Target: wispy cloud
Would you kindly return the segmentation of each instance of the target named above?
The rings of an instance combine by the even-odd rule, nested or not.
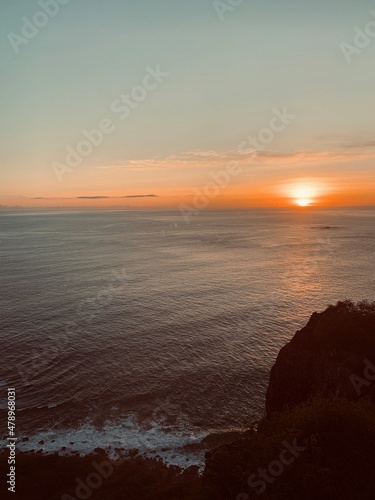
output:
[[[112,197],[109,196],[80,196],[75,199],[107,199]]]
[[[114,196],[80,196],[76,198],[79,199],[114,199],[133,198],[154,198],[158,197],[158,195],[152,194],[136,194],[134,195]]]
[[[147,194],[145,195],[131,195],[123,196],[120,198],[156,198],[160,196],[153,194]]]
[[[92,200],[111,199],[142,198],[157,198],[160,196],[153,194],[134,194],[136,195],[113,196],[100,195],[92,196],[80,196],[67,198],[57,197],[48,198],[44,197],[36,197],[30,199],[37,200],[73,200],[77,199],[82,200]]]
[[[322,141],[327,144],[329,148],[351,149],[368,151],[370,150],[374,150],[375,146],[375,140],[367,136],[367,138],[364,138],[357,135],[349,134],[342,134],[326,133],[328,134],[323,134],[316,137],[317,140]]]
[[[152,171],[172,169],[209,168],[213,168],[220,167],[232,161],[237,162],[245,167],[257,166],[258,165],[275,167],[280,166],[329,163],[374,157],[375,159],[375,151],[347,151],[339,150],[309,151],[305,150],[293,152],[263,151],[251,151],[249,147],[249,152],[228,151],[224,152],[210,151],[202,151],[184,152],[178,155],[171,155],[164,157],[157,156],[146,159],[131,160],[121,165],[98,166],[94,168],[106,170],[138,171]],[[349,146],[355,150],[355,146]]]
[[[371,140],[369,141],[361,142],[361,141],[349,143],[347,144],[343,144],[342,147],[345,147],[351,149],[368,149],[375,148],[375,140]]]
[[[51,197],[34,197],[29,199],[36,200],[53,200],[57,199],[62,200],[69,200],[73,198],[67,197],[61,197],[57,198]]]

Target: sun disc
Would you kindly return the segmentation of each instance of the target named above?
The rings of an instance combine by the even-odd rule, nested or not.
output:
[[[313,200],[304,198],[299,198],[301,199],[296,199],[295,202],[298,206],[302,207],[306,207],[312,204],[313,202]]]

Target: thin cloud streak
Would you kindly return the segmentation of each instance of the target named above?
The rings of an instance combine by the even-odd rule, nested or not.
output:
[[[341,146],[347,148],[352,149],[362,149],[375,148],[375,142],[373,139],[372,141],[360,142],[355,142],[347,144],[344,144]]]
[[[30,199],[37,200],[73,200],[77,199],[81,200],[90,200],[113,199],[125,199],[132,198],[130,199],[139,198],[157,198],[160,196],[153,194],[138,194],[134,195],[114,196],[99,195],[95,196],[86,196],[68,197],[70,198],[64,197],[49,197],[51,198],[43,197],[35,197]]]
[[[174,169],[179,168],[185,169],[192,168],[215,168],[226,164],[230,162],[237,162],[244,166],[255,166],[260,165],[273,167],[294,165],[330,163],[360,159],[375,158],[375,151],[354,152],[336,151],[307,151],[289,152],[267,151],[252,151],[249,147],[249,152],[227,151],[228,152],[204,151],[185,152],[178,155],[171,155],[164,157],[152,157],[147,159],[137,160],[131,160],[124,165],[102,166],[94,168],[106,170],[137,171],[149,171]]]

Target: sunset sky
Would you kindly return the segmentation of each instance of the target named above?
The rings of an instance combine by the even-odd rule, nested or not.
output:
[[[375,127],[374,123],[375,39],[375,4],[369,0],[262,0],[224,1],[200,0],[68,0],[41,16],[43,1],[18,0],[2,2],[0,9],[2,90],[0,204],[6,206],[41,207],[159,207],[178,208],[181,203],[189,205],[203,192],[209,197],[210,207],[375,205]],[[355,48],[350,56],[344,54],[343,41]],[[373,36],[357,35],[366,28]]]

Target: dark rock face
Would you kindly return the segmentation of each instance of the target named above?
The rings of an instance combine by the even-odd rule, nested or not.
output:
[[[344,399],[327,399],[315,397],[312,401],[289,412],[275,413],[269,418],[265,418],[260,421],[256,432],[249,430],[243,439],[208,452],[206,456],[206,466],[203,476],[203,484],[206,500],[253,500],[257,499],[280,500],[375,500],[375,478],[373,472],[375,468],[375,405],[368,401],[350,402]],[[294,450],[291,454],[291,461],[284,462],[285,450],[291,450],[291,444]],[[279,461],[279,467],[277,471],[273,468]]]
[[[206,454],[206,466],[203,476],[204,498],[215,500],[248,500],[262,498],[281,500],[333,500],[373,500],[375,496],[375,480],[374,475],[375,457],[375,304],[365,302],[356,304],[346,301],[329,307],[322,314],[314,313],[305,327],[296,333],[292,340],[281,350],[272,369],[266,398],[267,416],[259,422],[256,431],[252,428],[239,440],[212,450]],[[300,446],[298,454],[294,454],[295,460],[287,464],[281,458],[286,448],[290,450],[289,442]],[[272,473],[279,459],[281,469]],[[360,396],[369,396],[369,400],[362,398],[359,402]]]
[[[292,340],[281,350],[271,371],[269,384],[266,396],[266,408],[268,416],[273,412],[282,410],[306,402],[314,395],[319,394],[326,397],[338,396],[353,401],[366,394],[375,402],[375,304],[366,302],[355,304],[347,301],[340,302],[335,306],[330,306],[322,313],[314,313],[305,327],[296,333]]]

